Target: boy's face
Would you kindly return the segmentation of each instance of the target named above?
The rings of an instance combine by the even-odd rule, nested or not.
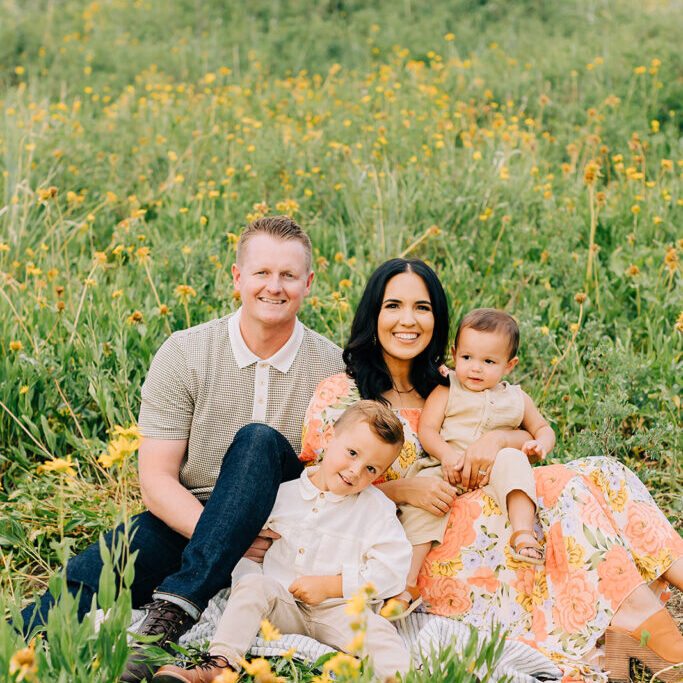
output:
[[[482,391],[493,388],[518,362],[518,357],[508,359],[509,347],[509,340],[506,334],[499,332],[484,332],[475,330],[471,328],[466,328],[460,331],[457,348],[453,349],[456,377],[463,386],[472,391]]]
[[[322,462],[319,468],[311,477],[311,481],[322,490],[341,495],[355,494],[366,488],[381,475],[391,465],[398,455],[401,444],[388,444],[379,438],[365,421],[359,419],[348,423],[335,433],[324,453]]]

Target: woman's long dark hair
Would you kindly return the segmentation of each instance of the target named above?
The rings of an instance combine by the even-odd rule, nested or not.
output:
[[[423,281],[428,291],[434,318],[434,327],[432,337],[425,349],[413,359],[410,374],[410,381],[422,397],[426,398],[437,385],[447,385],[448,381],[438,370],[444,361],[449,331],[449,312],[445,292],[435,272],[425,263],[418,259],[393,258],[380,265],[370,276],[355,314],[348,342],[344,348],[343,355],[347,374],[354,379],[362,398],[388,402],[381,395],[392,388],[393,381],[382,354],[382,349],[377,340],[377,323],[388,281],[396,275],[407,272],[416,273]]]

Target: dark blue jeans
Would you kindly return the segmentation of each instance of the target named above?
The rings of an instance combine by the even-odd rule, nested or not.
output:
[[[136,515],[130,525],[134,532],[130,544],[130,552],[139,551],[135,560],[135,575],[131,590],[133,607],[140,607],[158,593],[176,597],[196,608],[197,614],[204,610],[210,598],[219,590],[230,585],[232,570],[262,528],[272,508],[280,483],[296,478],[303,468],[290,444],[279,432],[261,423],[252,423],[242,428],[236,435],[223,460],[217,481],[189,541],[149,512]],[[90,608],[93,595],[97,592],[102,565],[98,543],[94,543],[67,563],[66,573],[68,590],[74,596],[80,593],[78,614],[81,620]],[[47,623],[47,612],[55,602],[53,596],[48,592],[22,610],[24,632],[27,636],[33,626]],[[111,547],[116,535],[123,533],[123,524],[104,535],[107,546]]]

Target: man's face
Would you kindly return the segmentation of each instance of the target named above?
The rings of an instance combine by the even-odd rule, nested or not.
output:
[[[314,273],[307,270],[307,255],[304,247],[298,240],[281,240],[266,234],[256,234],[249,240],[242,254],[241,263],[232,265],[232,271],[235,290],[240,293],[243,309],[242,314],[249,320],[245,321],[268,327],[282,326],[292,323],[303,300],[309,293]]]

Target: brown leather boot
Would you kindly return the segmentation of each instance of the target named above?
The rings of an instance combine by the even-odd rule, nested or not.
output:
[[[155,599],[145,607],[148,612],[138,632],[140,635],[151,636],[159,636],[154,645],[168,651],[172,650],[169,643],[176,643],[181,636],[193,625],[195,620],[178,605],[162,599]],[[136,645],[131,649],[124,671],[119,679],[121,683],[138,683],[144,680],[150,680],[157,667],[147,661],[146,647],[142,645]]]
[[[152,679],[153,683],[208,683],[214,680],[220,676],[226,671],[233,671],[226,658],[220,655],[211,655],[207,653],[202,655],[202,661],[194,667],[187,669],[174,665],[166,665],[160,668],[156,674]]]

